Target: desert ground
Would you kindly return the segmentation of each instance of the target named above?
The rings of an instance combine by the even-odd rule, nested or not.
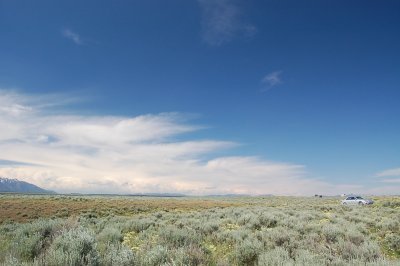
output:
[[[126,196],[47,195],[0,194],[0,265],[11,265],[400,265],[400,196],[372,197],[374,204],[367,206],[341,206],[339,197],[279,197],[275,196],[257,197],[140,197]]]

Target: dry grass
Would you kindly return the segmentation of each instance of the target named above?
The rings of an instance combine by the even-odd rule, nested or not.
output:
[[[39,218],[66,217],[77,216],[85,213],[97,217],[101,217],[109,215],[115,215],[128,216],[141,213],[146,213],[160,211],[166,211],[185,212],[193,210],[206,209],[218,207],[231,207],[243,205],[243,203],[236,202],[232,202],[221,199],[187,198],[162,198],[140,197],[122,197],[78,196],[63,196],[59,195],[53,196],[32,195],[4,194],[0,196],[0,224],[6,222],[27,222]]]

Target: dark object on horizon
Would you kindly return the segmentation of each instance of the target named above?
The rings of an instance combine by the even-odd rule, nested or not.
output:
[[[324,196],[316,194],[313,196],[321,198]]]
[[[55,192],[43,189],[33,184],[15,179],[12,179],[0,177],[0,192],[15,193],[45,193],[47,194],[51,193],[55,193]]]

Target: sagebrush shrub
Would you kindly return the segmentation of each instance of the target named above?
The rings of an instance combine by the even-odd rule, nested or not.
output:
[[[12,240],[12,252],[16,258],[25,261],[32,261],[35,257],[39,256],[44,249],[51,242],[52,238],[56,236],[64,223],[59,220],[44,220],[40,219],[32,223],[24,224],[17,228]]]
[[[269,250],[264,252],[260,254],[257,265],[262,266],[288,266],[295,265],[293,260],[290,257],[288,251],[281,247],[276,247],[275,249]]]
[[[235,252],[235,256],[236,260],[239,265],[255,265],[258,259],[259,254],[261,251],[263,246],[261,242],[256,239],[252,239],[248,238],[242,242],[237,244],[236,247]]]
[[[169,246],[179,247],[190,244],[199,242],[199,235],[193,230],[185,228],[177,228],[173,226],[168,226],[166,227],[161,229],[159,236],[163,239],[164,243]]]
[[[98,254],[96,248],[96,244],[95,239],[92,233],[86,229],[79,227],[64,232],[54,240],[52,244],[47,252],[45,259],[45,264],[50,266],[65,265],[77,266],[80,265],[98,265],[99,261]]]
[[[132,250],[125,246],[118,243],[116,244],[108,244],[106,248],[105,247],[105,252],[106,253],[102,254],[100,264],[106,266],[126,266],[135,265],[135,258],[133,253]]]
[[[117,243],[122,242],[123,238],[123,236],[120,231],[119,229],[112,227],[105,227],[97,236],[97,240],[104,243]]]

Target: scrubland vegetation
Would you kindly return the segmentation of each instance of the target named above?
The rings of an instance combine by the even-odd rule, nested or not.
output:
[[[188,265],[400,265],[400,197],[374,197],[375,204],[371,206],[341,206],[339,198],[255,197],[225,198],[130,198],[43,196],[2,195],[0,199],[1,214],[0,237],[0,264],[5,265]]]

